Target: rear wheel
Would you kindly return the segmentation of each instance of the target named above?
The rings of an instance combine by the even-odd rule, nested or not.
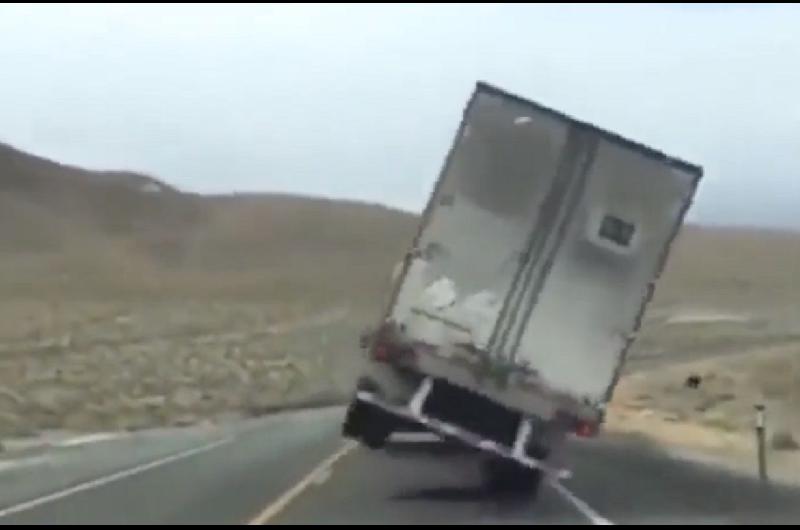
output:
[[[541,470],[526,467],[512,460],[503,458],[492,458],[484,463],[483,472],[485,485],[491,493],[536,495],[544,475]]]
[[[349,406],[342,429],[343,436],[359,441],[372,450],[384,447],[394,428],[392,417],[380,409],[366,403],[356,400]]]

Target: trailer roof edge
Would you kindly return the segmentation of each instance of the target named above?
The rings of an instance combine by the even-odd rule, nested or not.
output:
[[[475,90],[476,94],[483,93],[503,97],[533,108],[538,111],[548,114],[573,125],[585,128],[597,133],[602,137],[612,142],[620,144],[635,150],[649,157],[666,163],[671,166],[692,173],[698,181],[703,176],[703,170],[701,166],[686,161],[676,157],[670,156],[658,150],[582,120],[577,119],[569,115],[507,91],[484,81],[477,81]]]

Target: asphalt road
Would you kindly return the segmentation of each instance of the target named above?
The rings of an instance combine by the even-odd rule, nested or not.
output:
[[[478,524],[669,524],[789,524],[800,521],[800,490],[777,487],[764,487],[755,480],[673,459],[642,442],[611,440],[571,443],[569,458],[575,475],[564,483],[544,486],[537,499],[500,497],[483,490],[475,456],[443,449],[440,445],[428,442],[397,442],[387,452],[375,453],[344,444],[337,434],[341,410],[289,414],[246,424],[145,433],[129,437],[56,448],[16,461],[0,461],[0,524],[367,524],[459,523]]]

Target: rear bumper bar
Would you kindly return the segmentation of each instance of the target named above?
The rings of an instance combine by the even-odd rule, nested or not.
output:
[[[432,417],[423,413],[425,401],[429,396],[433,387],[433,380],[425,377],[407,405],[403,406],[389,404],[380,399],[375,393],[363,390],[356,393],[356,399],[365,403],[369,404],[397,417],[420,424],[434,433],[444,436],[457,439],[463,443],[484,452],[515,461],[527,468],[540,470],[550,477],[556,479],[565,479],[571,477],[571,472],[566,469],[552,467],[543,461],[529,456],[525,451],[532,431],[531,422],[523,419],[519,425],[515,442],[513,446],[509,447],[453,424]]]

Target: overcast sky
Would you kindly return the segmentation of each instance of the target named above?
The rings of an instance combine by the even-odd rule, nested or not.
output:
[[[88,167],[141,170],[191,191],[287,191],[371,200],[418,211],[423,205],[476,80],[484,80],[704,166],[707,175],[691,217],[702,222],[800,226],[800,7],[767,5],[559,6],[442,5],[414,6],[0,6],[0,140],[43,156]]]

